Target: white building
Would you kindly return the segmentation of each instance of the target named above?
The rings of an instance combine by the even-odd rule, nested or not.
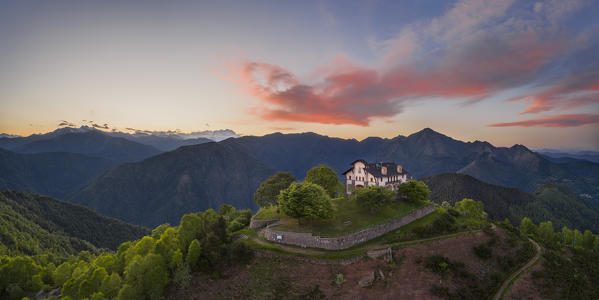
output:
[[[398,185],[407,181],[407,171],[400,165],[393,163],[386,162],[384,163],[368,163],[363,160],[356,160],[351,165],[353,167],[343,173],[346,182],[345,185],[346,193],[349,194],[355,189],[374,185],[386,187],[395,190]]]

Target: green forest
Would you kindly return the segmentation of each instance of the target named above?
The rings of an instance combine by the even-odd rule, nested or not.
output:
[[[20,299],[25,296],[35,295],[41,289],[49,291],[60,286],[62,299],[160,299],[166,287],[171,283],[184,286],[190,282],[192,272],[204,272],[218,279],[222,269],[235,263],[246,263],[254,254],[242,241],[234,241],[231,237],[231,233],[248,225],[252,214],[250,210],[237,210],[229,205],[221,205],[218,213],[211,209],[204,212],[183,215],[179,227],[173,227],[167,224],[161,225],[154,229],[151,234],[137,240],[122,243],[116,251],[96,251],[85,250],[67,257],[55,255],[51,248],[45,253],[39,253],[33,256],[19,255],[4,255],[0,257],[0,299]]]

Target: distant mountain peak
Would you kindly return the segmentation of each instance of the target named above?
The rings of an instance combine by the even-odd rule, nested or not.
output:
[[[509,149],[511,149],[521,151],[529,152],[533,152],[525,146],[520,144],[516,144],[514,145]]]
[[[432,129],[428,127],[425,128],[419,131],[408,136],[408,137],[415,136],[436,136],[449,137]]]

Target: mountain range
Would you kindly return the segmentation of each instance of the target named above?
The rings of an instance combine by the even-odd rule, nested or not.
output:
[[[200,140],[174,138],[179,141],[202,142],[195,145],[185,146],[143,159],[145,155],[151,155],[150,149],[161,152],[158,148],[136,142],[131,139],[164,139],[173,139],[173,134],[153,134],[143,133],[127,134],[128,138],[88,128],[62,128],[43,137],[38,136],[0,139],[0,145],[7,145],[7,140],[13,140],[9,146],[20,151],[35,151],[31,149],[85,153],[50,153],[26,154],[2,151],[0,158],[0,187],[43,193],[90,207],[101,213],[133,223],[152,226],[167,222],[176,223],[184,213],[210,208],[216,208],[223,203],[230,203],[239,208],[256,208],[251,196],[261,182],[276,171],[288,171],[301,181],[309,169],[320,164],[329,165],[340,175],[353,160],[362,159],[370,162],[391,161],[403,165],[411,178],[418,178],[444,173],[466,174],[487,183],[519,189],[531,195],[547,184],[557,184],[571,190],[576,196],[599,207],[599,164],[577,159],[556,162],[521,145],[509,147],[496,147],[487,142],[461,142],[428,128],[407,136],[399,136],[390,139],[373,137],[362,140],[333,138],[312,133],[290,134],[275,133],[262,136],[246,136],[227,139],[217,143]],[[104,140],[104,148],[99,146],[97,140]]]
[[[240,137],[233,131],[228,129],[209,131],[201,131],[186,133],[175,131],[148,131],[129,129],[132,133],[117,131],[103,131],[91,126],[71,127],[68,126],[59,128],[51,132],[43,134],[35,134],[25,137],[7,134],[0,134],[0,148],[21,152],[20,149],[24,149],[24,151],[32,151],[27,149],[33,148],[34,152],[46,152],[43,147],[55,147],[68,152],[74,152],[81,153],[79,149],[70,149],[75,145],[63,145],[59,142],[54,144],[51,140],[66,134],[75,134],[75,139],[82,134],[93,132],[109,137],[122,138],[137,143],[153,147],[153,151],[159,150],[161,152],[171,151],[181,146],[199,144],[212,141],[221,141],[233,137],[233,138]],[[93,149],[86,149],[84,154],[94,153],[99,151],[95,148]],[[107,143],[123,144],[123,141],[111,141],[105,138],[104,141]],[[28,145],[43,140],[49,140],[40,145]],[[107,147],[110,145],[93,144],[88,146]],[[84,144],[90,143],[85,141],[80,142]],[[119,160],[114,157],[110,159]]]
[[[262,180],[275,171],[288,171],[301,181],[309,169],[320,164],[328,164],[340,175],[353,160],[360,158],[370,161],[392,161],[402,164],[414,178],[449,172],[470,175],[485,182],[520,189],[523,194],[532,194],[546,184],[557,183],[580,194],[585,193],[590,196],[583,199],[590,203],[599,198],[596,188],[599,184],[599,164],[583,161],[564,163],[554,163],[520,145],[507,148],[493,146],[486,142],[464,142],[452,139],[428,128],[406,137],[401,136],[391,139],[369,138],[362,141],[326,137],[312,133],[294,134],[275,133],[259,137],[248,136],[211,143],[184,147],[140,162],[125,164],[113,169],[92,181],[89,185],[69,198],[70,201],[91,207],[104,214],[138,224],[153,226],[165,221],[175,222],[183,213],[206,208],[214,208],[223,203],[229,203],[240,208],[256,208],[252,201],[252,194]],[[260,176],[247,174],[254,169]],[[517,198],[525,202],[529,197],[522,196]],[[232,194],[231,188],[244,192]],[[234,183],[226,179],[231,176],[235,178]],[[510,205],[509,198],[505,198],[505,205]],[[497,214],[502,218],[508,215]]]

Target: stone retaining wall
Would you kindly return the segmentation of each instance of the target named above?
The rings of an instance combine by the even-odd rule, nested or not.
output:
[[[434,212],[434,205],[430,205],[423,208],[418,209],[405,216],[392,220],[386,223],[371,227],[355,233],[339,237],[326,238],[314,236],[310,233],[303,233],[279,231],[267,227],[263,230],[264,236],[268,241],[301,246],[301,247],[320,248],[330,250],[336,250],[349,248],[353,246],[370,240],[380,236],[396,229]]]
[[[252,218],[250,222],[250,228],[252,229],[256,229],[265,227],[271,224],[275,223],[279,221],[279,219],[267,220],[254,220],[254,218]]]

